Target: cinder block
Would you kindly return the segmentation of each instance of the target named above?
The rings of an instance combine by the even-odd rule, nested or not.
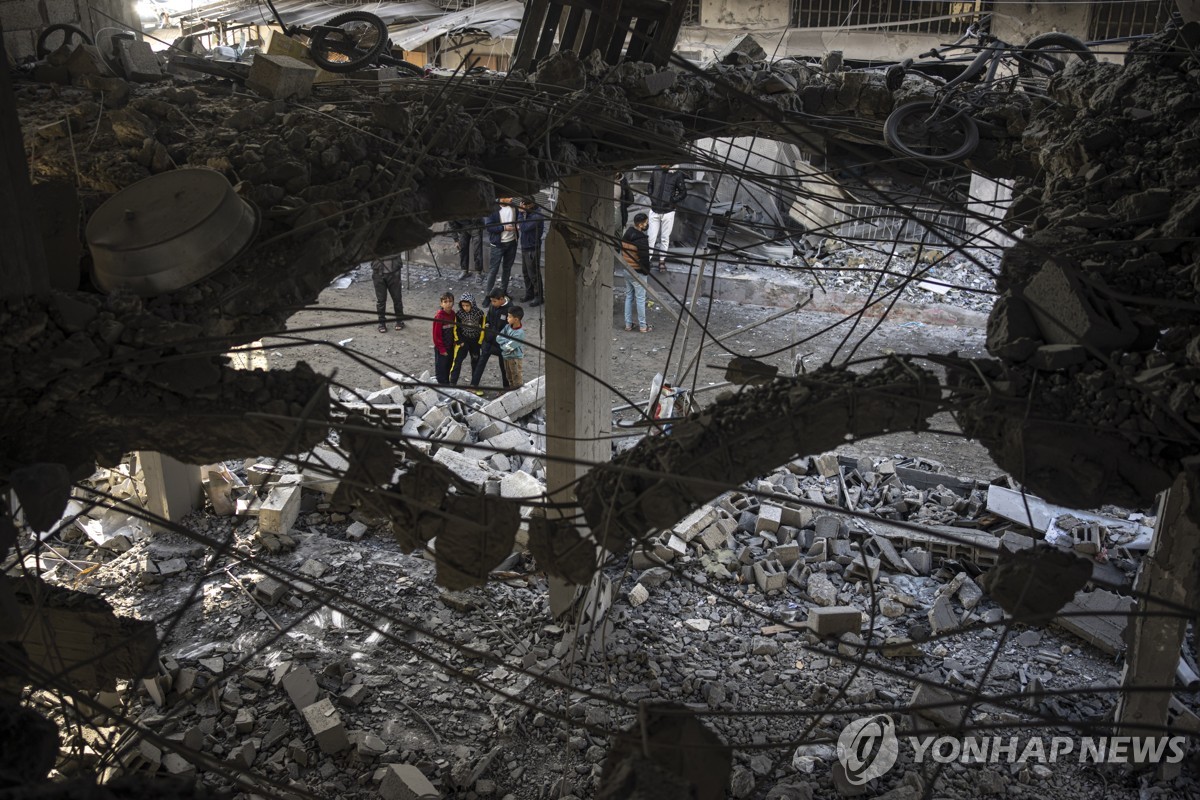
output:
[[[818,472],[822,477],[829,478],[839,475],[839,467],[837,455],[834,453],[825,453],[813,459]]]
[[[326,698],[304,708],[302,714],[322,752],[329,754],[333,754],[349,748],[350,744],[344,725],[338,713],[330,700]]]
[[[843,523],[840,518],[829,515],[823,515],[816,518],[814,523],[815,531],[815,538],[823,538],[836,539],[842,532]]]
[[[704,531],[718,519],[716,509],[710,506],[702,506],[694,511],[678,523],[674,529],[675,533],[687,543]]]
[[[859,580],[866,579],[873,583],[878,580],[881,562],[879,558],[858,554],[853,557],[853,561],[848,565],[844,574],[847,580]]]
[[[302,710],[316,703],[319,693],[319,689],[314,677],[308,668],[302,666],[293,670],[284,677],[281,683],[297,710]]]
[[[380,794],[383,800],[424,800],[428,798],[436,798],[441,796],[439,792],[420,770],[416,766],[405,764],[401,765],[393,764],[387,766],[380,788]]]
[[[443,464],[469,484],[481,486],[489,479],[490,473],[482,467],[477,459],[470,458],[462,454],[456,453],[446,448],[440,448],[433,457],[434,462]]]
[[[728,535],[722,526],[714,523],[704,530],[700,535],[695,538],[696,541],[710,551],[716,550],[722,548],[728,540]]]
[[[844,633],[859,633],[862,623],[862,613],[856,608],[849,606],[833,606],[824,608],[814,608],[809,611],[807,622],[810,628],[816,635],[823,637],[837,635]]]
[[[639,606],[648,600],[649,596],[649,591],[641,583],[637,583],[628,594],[628,599],[631,606]]]
[[[800,548],[798,544],[792,543],[778,546],[770,551],[770,557],[779,562],[786,568],[789,568],[800,559]]]
[[[929,575],[932,570],[932,554],[927,550],[914,548],[905,551],[901,554],[902,558],[910,564],[919,575]]]
[[[127,79],[136,82],[155,82],[163,79],[164,75],[157,56],[148,42],[141,42],[129,40],[117,40],[118,52],[120,63]]]
[[[787,583],[787,574],[781,563],[775,560],[762,560],[753,565],[755,581],[761,590],[765,592],[784,588]]]
[[[526,453],[531,451],[530,437],[527,433],[519,429],[514,428],[486,440],[480,444],[491,451],[504,453],[517,452]]]
[[[280,483],[272,488],[259,509],[259,529],[266,532],[281,534],[289,531],[300,513],[301,497],[302,488],[297,484],[284,484]]]
[[[757,521],[755,527],[755,534],[766,532],[774,533],[777,532],[782,521],[783,512],[782,508],[776,505],[766,504],[762,504],[759,509]]]
[[[271,577],[264,577],[255,584],[254,593],[255,597],[266,605],[274,605],[286,595],[288,588],[285,584]]]

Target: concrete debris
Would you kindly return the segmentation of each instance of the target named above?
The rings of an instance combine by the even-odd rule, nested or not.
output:
[[[407,764],[392,764],[387,767],[384,777],[380,786],[380,796],[385,800],[428,800],[432,798],[441,798],[441,794],[422,772],[415,766]]]

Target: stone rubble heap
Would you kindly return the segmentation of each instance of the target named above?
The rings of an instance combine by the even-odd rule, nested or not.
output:
[[[864,246],[837,239],[826,239],[817,253],[807,258],[795,258],[780,265],[812,272],[825,290],[844,292],[856,297],[880,296],[901,286],[900,300],[915,305],[947,305],[985,313],[990,312],[995,298],[999,257],[985,251],[946,250],[897,244],[891,254],[892,245],[886,242],[877,247]],[[880,278],[881,270],[889,273]]]

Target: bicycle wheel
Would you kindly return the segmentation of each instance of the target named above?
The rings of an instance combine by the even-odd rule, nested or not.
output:
[[[85,44],[91,45],[94,43],[92,39],[85,31],[78,27],[70,24],[59,23],[50,25],[41,32],[36,43],[36,54],[38,59],[43,59],[51,52],[64,44],[68,44],[76,38]],[[59,31],[63,32],[63,42],[51,48],[48,44],[51,35]]]
[[[1017,66],[1022,88],[1028,92],[1045,93],[1052,78],[1063,71],[1072,63],[1077,61],[1087,63],[1096,62],[1096,57],[1083,42],[1068,34],[1052,32],[1033,37],[1017,54]]]
[[[355,71],[373,63],[388,42],[386,26],[378,16],[364,11],[350,11],[335,16],[314,31],[309,48],[310,54],[316,64],[327,71],[338,73]]]
[[[966,111],[927,101],[917,101],[897,107],[887,119],[884,126],[884,138],[889,148],[901,155],[924,161],[935,162],[947,162],[962,159],[974,151],[979,142],[979,130],[977,124]]]

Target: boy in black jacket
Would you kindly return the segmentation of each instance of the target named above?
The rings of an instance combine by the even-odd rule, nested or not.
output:
[[[495,338],[504,330],[511,302],[504,291],[499,286],[489,292],[488,297],[490,305],[485,314],[483,336],[479,361],[472,373],[471,386],[478,387],[489,358],[495,354],[501,370],[502,387],[509,388],[508,378],[504,371],[502,355]]]
[[[469,293],[463,293],[459,301],[459,309],[456,313],[456,323],[455,332],[456,336],[454,358],[450,373],[450,384],[457,385],[465,359],[469,354],[471,367],[468,376],[473,375],[479,360],[481,343],[483,338],[484,314],[482,310],[474,305],[473,296]]]
[[[646,320],[646,289],[644,283],[636,279],[631,273],[637,273],[642,276],[647,276],[651,273],[649,241],[646,231],[649,223],[646,213],[635,214],[633,225],[627,229],[622,238],[621,250],[622,260],[626,270],[625,321],[624,331],[633,331],[633,310],[636,297],[637,314],[640,333],[646,333],[653,329]]]

